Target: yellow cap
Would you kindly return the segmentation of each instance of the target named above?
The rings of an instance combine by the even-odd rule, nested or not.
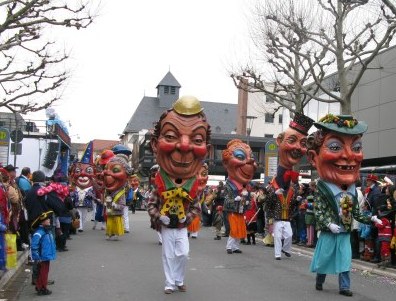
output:
[[[179,114],[184,115],[194,115],[200,113],[203,109],[201,106],[200,102],[196,97],[192,96],[183,96],[177,100],[173,105],[173,110]]]

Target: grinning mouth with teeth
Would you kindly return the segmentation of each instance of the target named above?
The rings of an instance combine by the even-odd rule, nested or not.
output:
[[[355,170],[356,167],[352,165],[339,165],[335,164],[336,167],[341,170],[346,171],[350,171]]]
[[[291,157],[297,159],[301,158],[303,155],[301,151],[297,150],[293,150],[291,153]]]
[[[174,166],[179,167],[186,167],[190,166],[191,162],[180,162],[173,160],[175,159],[170,158],[170,159]]]

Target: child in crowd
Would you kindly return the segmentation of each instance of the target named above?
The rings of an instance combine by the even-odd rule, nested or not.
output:
[[[214,216],[213,223],[212,223],[216,230],[216,238],[215,236],[214,240],[221,240],[221,229],[223,225],[223,207],[219,205],[219,206],[216,207],[216,212]]]
[[[376,222],[375,225],[378,230],[378,241],[380,242],[380,246],[381,262],[377,266],[384,268],[390,266],[391,262],[390,243],[391,243],[392,235],[391,222],[390,224],[389,216],[394,212],[389,210],[388,210],[386,205],[379,206],[378,215],[382,223],[382,224]]]
[[[31,246],[32,259],[38,263],[38,277],[36,281],[36,291],[39,296],[45,295],[49,295],[53,292],[47,289],[49,269],[50,265],[50,261],[56,259],[56,252],[55,241],[53,235],[52,235],[50,218],[52,211],[42,213],[35,222],[40,222],[32,237]]]
[[[367,224],[359,223],[359,237],[364,243],[364,250],[362,256],[361,254],[361,259],[368,262],[373,259],[374,255],[374,241],[372,237],[371,230],[371,225]],[[366,216],[371,216],[371,212],[370,207],[367,201],[366,200],[362,206],[362,214]]]

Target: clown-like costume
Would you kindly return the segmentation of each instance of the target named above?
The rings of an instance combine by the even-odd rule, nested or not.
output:
[[[128,160],[126,156],[122,154],[119,154],[111,158],[105,166],[103,173],[104,177],[105,193],[105,202],[107,218],[106,225],[106,238],[109,239],[117,240],[119,236],[124,234],[123,213],[124,208],[126,205],[126,195],[127,179],[132,173],[132,169],[128,164]]]
[[[93,207],[93,200],[95,196],[94,190],[92,186],[93,184],[93,178],[95,175],[95,169],[93,164],[89,163],[84,163],[87,161],[81,161],[73,164],[71,168],[70,175],[72,186],[70,196],[73,202],[74,207],[77,208],[80,218],[80,226],[78,230],[79,232],[83,232],[85,223],[87,219],[88,213]]]
[[[257,168],[257,165],[253,156],[250,146],[238,139],[234,139],[227,144],[227,148],[222,153],[223,164],[228,174],[225,187],[225,196],[224,207],[228,213],[228,219],[230,226],[230,233],[227,241],[226,250],[228,254],[237,253],[242,253],[239,247],[239,243],[241,239],[245,239],[247,234],[246,229],[246,224],[244,218],[244,214],[250,203],[250,193],[247,189],[247,185],[252,179]]]
[[[207,153],[210,128],[207,122],[199,101],[194,97],[182,97],[174,103],[173,108],[163,114],[156,126],[151,141],[151,145],[160,168],[155,177],[155,186],[148,203],[148,212],[151,218],[152,225],[162,233],[162,259],[165,276],[165,294],[170,294],[175,290],[186,291],[184,280],[189,249],[189,243],[187,235],[187,227],[196,215],[200,215],[200,207],[197,193],[198,189],[198,183],[196,176]]]
[[[266,216],[269,221],[269,224],[273,224],[274,247],[275,259],[280,261],[282,252],[288,257],[291,257],[292,235],[293,235],[290,220],[291,222],[292,214],[298,204],[296,198],[299,172],[293,171],[293,167],[298,164],[306,152],[306,143],[308,131],[312,125],[313,120],[306,116],[295,113],[295,117],[290,123],[289,127],[277,137],[276,142],[278,146],[279,162],[276,176],[270,183],[266,200]]]
[[[314,212],[316,221],[317,229],[321,231],[311,263],[311,271],[316,273],[316,289],[321,291],[327,274],[338,274],[339,282],[339,294],[347,296],[353,296],[350,287],[351,249],[350,236],[352,225],[352,217],[363,223],[370,223],[370,219],[375,222],[382,223],[375,215],[371,218],[360,213],[355,184],[359,177],[359,172],[363,156],[361,135],[367,130],[367,125],[363,122],[359,122],[351,116],[347,115],[336,116],[329,114],[314,124],[319,130],[309,136],[307,143],[309,160],[318,173],[320,178],[317,185],[317,195]]]

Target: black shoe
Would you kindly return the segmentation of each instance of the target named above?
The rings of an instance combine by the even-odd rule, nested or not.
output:
[[[282,250],[282,253],[284,253],[286,257],[291,257],[291,254]]]
[[[48,295],[52,294],[52,291],[51,291],[47,289],[42,289],[38,291],[37,294],[37,295],[41,296],[42,295]]]
[[[352,291],[348,290],[341,290],[340,289],[339,294],[350,297],[354,295],[353,294]]]
[[[251,245],[251,242],[248,241],[247,243],[246,241],[246,245]]]
[[[323,290],[323,285],[321,284],[316,284],[315,286],[316,290],[321,291]]]
[[[48,280],[47,283],[47,285],[53,285],[55,282],[55,280]]]
[[[275,260],[281,260],[281,257],[275,257]]]
[[[221,240],[221,236],[217,236],[213,239],[216,240]]]
[[[232,251],[232,253],[236,253],[240,254],[243,252],[239,249],[235,249],[237,250]]]
[[[80,232],[80,233],[84,231],[81,229],[79,229],[78,232]]]
[[[230,249],[227,249],[227,254],[232,254],[234,252]]]

